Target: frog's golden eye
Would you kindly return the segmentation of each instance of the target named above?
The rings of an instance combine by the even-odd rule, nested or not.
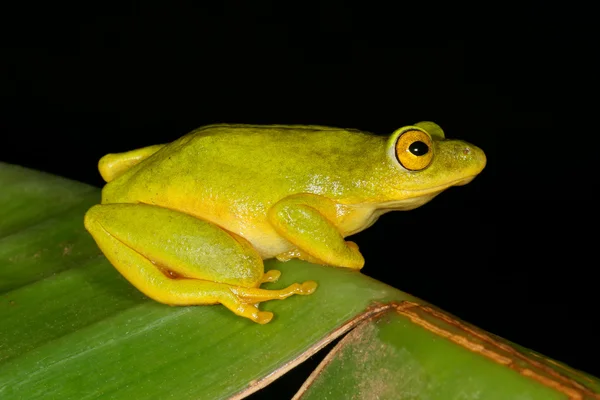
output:
[[[433,144],[429,135],[422,131],[418,130],[410,130],[401,134],[398,139],[395,147],[397,159],[404,168],[413,171],[421,170],[429,166],[433,157]]]

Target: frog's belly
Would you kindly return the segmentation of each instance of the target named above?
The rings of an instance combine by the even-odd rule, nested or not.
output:
[[[197,212],[193,213],[196,217],[213,223],[231,232],[233,232],[243,237],[251,243],[263,259],[269,259],[286,252],[296,249],[296,246],[280,236],[268,221],[266,215],[262,215],[246,220],[237,216],[232,215],[224,216],[219,216],[207,213],[205,209],[204,212],[199,213]],[[382,213],[379,212],[369,207],[352,208],[354,209],[343,216],[340,220],[333,221],[340,232],[345,237],[354,234],[363,230],[372,225]]]
[[[253,246],[259,253],[263,259],[267,259],[272,258],[282,253],[295,249],[297,247],[279,235],[267,220],[266,218],[254,220],[252,225],[236,223],[234,219],[229,221],[225,220],[220,222],[222,227],[238,234],[251,242]],[[369,207],[352,207],[352,211],[350,211],[337,221],[332,221],[344,238],[359,232],[369,227],[384,213]]]
[[[292,250],[295,246],[279,235],[266,219],[266,215],[264,218],[257,218],[247,221],[240,220],[232,216],[228,218],[218,218],[213,215],[198,215],[197,213],[196,217],[214,223],[222,228],[241,236],[250,242],[263,259],[267,259],[272,258],[282,253]]]
[[[295,248],[295,246],[280,236],[271,228],[271,231],[249,232],[245,235],[243,235],[253,246],[258,252],[263,259],[270,259],[280,254],[291,250]]]

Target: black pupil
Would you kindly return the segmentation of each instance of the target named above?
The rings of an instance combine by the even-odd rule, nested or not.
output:
[[[408,148],[411,153],[417,156],[421,156],[426,154],[429,150],[429,149],[428,145],[421,141],[415,141]]]

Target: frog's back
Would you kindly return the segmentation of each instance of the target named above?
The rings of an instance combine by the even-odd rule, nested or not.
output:
[[[171,205],[175,202],[187,202],[186,207],[203,207],[212,202],[232,206],[241,199],[248,199],[245,204],[253,203],[257,207],[264,206],[290,194],[301,192],[317,193],[327,191],[328,196],[343,196],[348,184],[355,178],[365,181],[373,154],[383,154],[382,148],[385,144],[385,138],[354,130],[320,126],[272,125],[236,125],[220,124],[202,127],[163,147],[125,172],[117,179],[107,184],[103,192],[103,202],[144,202],[152,204]]]

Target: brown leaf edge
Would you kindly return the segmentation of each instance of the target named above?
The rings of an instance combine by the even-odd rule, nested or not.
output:
[[[535,354],[527,354],[515,348],[502,338],[496,337],[466,323],[459,319],[429,305],[424,305],[408,301],[388,303],[371,308],[349,321],[322,341],[315,345],[316,351],[311,348],[307,351],[308,355],[302,355],[290,363],[294,366],[305,360],[328,343],[351,329],[358,335],[349,334],[340,341],[325,357],[304,383],[291,400],[301,400],[302,397],[331,361],[348,346],[359,339],[361,328],[373,320],[384,317],[388,313],[393,312],[406,317],[413,323],[461,346],[468,350],[479,354],[491,360],[514,370],[524,376],[566,395],[569,400],[600,399],[600,394],[559,372],[548,363],[565,370],[564,366],[552,360],[541,357]],[[591,381],[588,377],[570,368],[570,372],[585,381]],[[460,333],[452,332],[448,329],[444,329],[443,325],[450,326]],[[283,372],[276,376],[273,380],[280,376]]]

